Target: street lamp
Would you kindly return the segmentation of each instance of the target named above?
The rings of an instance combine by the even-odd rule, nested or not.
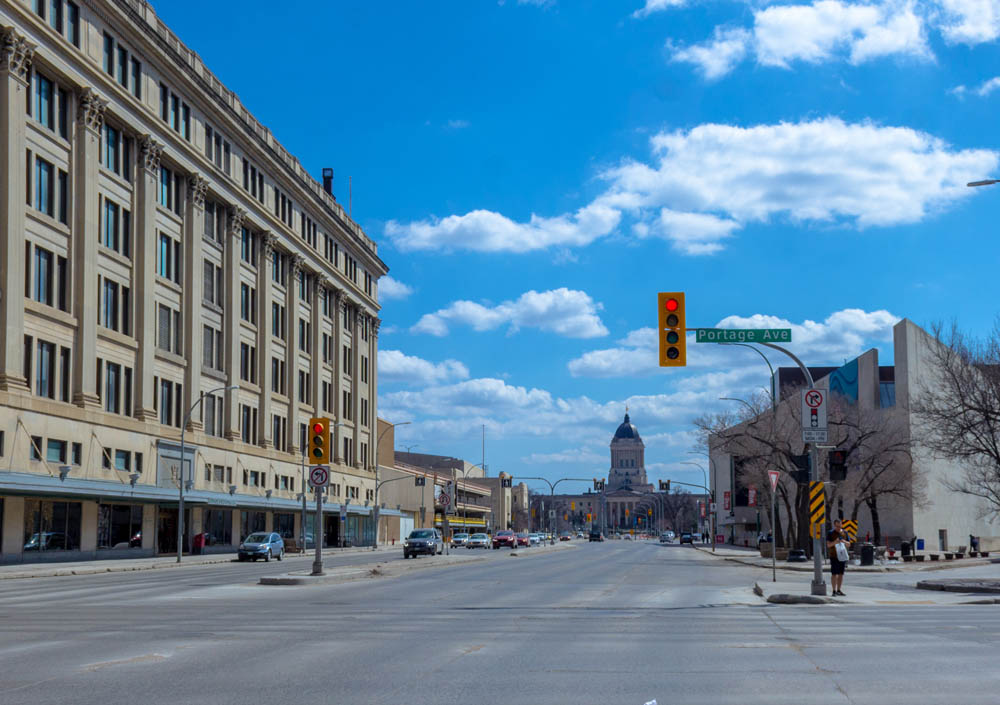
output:
[[[991,185],[995,184],[1000,183],[1000,180],[994,179],[986,179],[988,180],[983,180],[971,182],[967,183],[967,187],[977,187]]]
[[[184,493],[185,483],[183,470],[185,455],[185,432],[191,415],[197,407],[201,405],[205,397],[220,392],[238,389],[240,385],[231,385],[216,388],[200,395],[187,412],[184,418],[181,430],[179,476],[178,480],[179,500],[177,530],[177,563],[181,562],[182,558],[184,527]]]
[[[716,534],[715,519],[715,512],[711,512],[711,505],[714,501],[713,489],[709,489],[706,470],[701,464],[693,461],[680,461],[680,464],[685,464],[697,467],[702,471],[703,475],[704,489],[706,493],[706,498],[709,503],[708,512],[710,519],[710,528],[712,535],[712,549],[714,553],[716,549],[716,543],[715,538]],[[714,490],[714,473],[713,475],[713,488]]]
[[[775,380],[774,369],[768,358],[756,347],[747,343],[731,342],[733,343],[719,343],[722,345],[732,345],[745,347],[753,350],[760,355],[768,366],[770,373],[770,387],[769,396],[771,400],[772,410],[776,407]]]
[[[413,422],[407,421],[405,422],[398,422],[394,424],[387,424],[387,427],[379,434],[374,452],[375,458],[375,488],[373,512],[374,524],[374,537],[372,550],[377,550],[378,546],[379,500],[378,495],[380,486],[379,479],[379,468],[378,457],[380,444],[382,439],[387,431],[401,425],[408,425]]]

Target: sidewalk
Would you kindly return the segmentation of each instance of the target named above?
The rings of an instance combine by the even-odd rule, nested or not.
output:
[[[856,573],[921,572],[942,570],[983,565],[989,565],[991,558],[965,558],[957,560],[942,562],[905,563],[900,561],[895,561],[884,565],[862,566],[850,564],[847,572]],[[758,550],[725,545],[717,545],[713,553],[711,545],[692,545],[695,549],[724,560],[762,568],[772,568],[772,559],[760,557]],[[812,559],[807,561],[799,563],[789,563],[783,560],[777,560],[775,566],[780,570],[803,572],[813,572]],[[829,572],[829,564],[825,561],[824,571]]]
[[[184,555],[181,564],[177,562],[176,555],[131,559],[108,559],[72,562],[55,562],[27,563],[0,565],[0,580],[46,577],[52,577],[174,568],[201,565],[209,565],[236,562],[236,551],[224,553],[197,555]],[[378,552],[369,547],[323,549],[324,558],[341,555],[367,552],[377,556],[384,551],[396,549],[396,546],[380,545]],[[308,549],[305,554],[293,553],[286,553],[284,560],[293,561],[302,558],[312,560],[315,555],[314,549]]]
[[[821,604],[863,606],[949,605],[972,604],[980,602],[993,602],[991,595],[922,590],[904,591],[849,585],[845,585],[846,597],[829,597],[829,583],[827,583],[827,597],[811,596],[809,580],[798,582],[760,582],[756,584],[764,594],[758,596],[761,601],[776,604]]]

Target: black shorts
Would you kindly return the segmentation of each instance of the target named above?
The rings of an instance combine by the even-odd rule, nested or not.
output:
[[[845,561],[841,561],[836,558],[830,558],[831,566],[831,575],[842,575],[845,573],[846,563]]]

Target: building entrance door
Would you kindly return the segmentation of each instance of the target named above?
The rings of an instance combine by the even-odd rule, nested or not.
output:
[[[324,547],[340,547],[340,532],[341,522],[339,518],[339,514],[333,514],[324,516]]]
[[[159,507],[157,530],[157,553],[162,554],[177,554],[177,520],[178,512],[177,508]],[[185,509],[184,535],[183,540],[183,549],[186,554],[190,551],[190,536],[191,516],[190,509]]]

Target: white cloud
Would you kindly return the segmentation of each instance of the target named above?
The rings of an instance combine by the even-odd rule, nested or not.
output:
[[[490,210],[475,210],[462,215],[451,215],[441,219],[436,218],[404,224],[391,220],[386,224],[385,233],[403,251],[460,249],[483,252],[525,252],[556,246],[582,246],[610,233],[617,227],[621,216],[620,211],[596,201],[574,213],[548,218],[532,214],[528,223],[520,223]]]
[[[451,129],[462,129],[466,128],[470,126],[469,120],[459,119],[452,119],[447,122],[447,127]]]
[[[895,225],[920,221],[932,212],[973,194],[963,184],[994,171],[1000,153],[988,150],[955,150],[942,140],[910,128],[883,126],[868,122],[850,123],[831,117],[807,121],[746,127],[706,123],[687,131],[661,132],[650,139],[655,163],[629,159],[599,174],[609,185],[607,190],[574,214],[549,218],[533,215],[529,224],[518,223],[500,214],[485,210],[406,224],[389,221],[385,232],[403,250],[471,250],[485,252],[524,252],[553,247],[584,246],[613,232],[626,214],[634,218],[631,230],[636,237],[662,237],[687,254],[710,254],[721,249],[721,242],[748,223],[783,216],[797,222],[832,221],[858,227]],[[431,319],[426,332],[443,335],[446,328],[442,321]]]
[[[752,36],[746,29],[726,29],[716,27],[713,39],[702,44],[698,44],[673,50],[672,60],[696,64],[701,70],[704,77],[708,80],[714,80],[728,73],[745,58]],[[673,47],[669,42],[667,47]]]
[[[758,62],[764,65],[787,67],[791,61],[817,62],[831,59],[836,52],[846,51],[851,62],[857,64],[879,57],[896,54],[928,58],[930,54],[923,33],[923,23],[910,5],[844,3],[837,0],[819,0],[810,5],[785,5],[771,6],[755,12],[754,45]]]
[[[934,60],[925,35],[927,19],[915,9],[914,3],[895,0],[872,3],[852,3],[839,0],[816,0],[810,4],[772,5],[755,10],[753,29],[715,27],[712,40],[680,48],[668,43],[673,52],[672,60],[697,64],[707,80],[714,80],[728,73],[747,56],[752,54],[760,65],[787,68],[796,60],[811,63],[843,59],[855,65],[887,56],[902,56],[925,60]]]
[[[418,357],[407,355],[397,350],[379,349],[378,354],[379,381],[383,383],[391,383],[396,382],[417,385],[440,383],[468,378],[470,370],[462,363],[451,358],[436,364]]]
[[[492,330],[503,325],[508,325],[508,335],[516,332],[521,328],[535,328],[571,338],[590,338],[603,336],[609,333],[597,314],[603,307],[583,291],[561,288],[553,290],[538,292],[533,290],[524,293],[517,300],[504,302],[492,307],[470,301],[457,301],[445,308],[425,315],[411,328],[411,332],[442,336],[447,335],[450,324],[467,325],[478,331]]]
[[[1000,0],[939,0],[941,11],[941,31],[946,40],[952,43],[962,43],[972,45],[993,41],[1000,37]]]
[[[378,284],[378,291],[380,299],[404,299],[410,296],[413,292],[413,288],[387,275],[380,278]]]
[[[632,17],[639,19],[646,17],[654,13],[666,10],[672,7],[678,7],[686,4],[687,0],[646,0],[645,5],[641,8],[632,13]]]
[[[970,92],[980,97],[985,97],[997,90],[1000,89],[1000,75],[984,81],[979,87],[970,89],[963,85],[957,86],[950,91],[960,98],[964,98],[966,94]]]
[[[811,364],[827,365],[836,364],[856,356],[874,344],[892,341],[892,328],[901,318],[885,310],[869,312],[858,309],[845,309],[833,313],[821,322],[809,320],[796,323],[775,316],[756,314],[748,317],[730,316],[718,321],[716,328],[791,328],[796,351]],[[631,331],[616,347],[590,351],[570,361],[567,366],[572,376],[601,378],[640,377],[659,373],[656,330],[648,327]],[[688,335],[688,367],[692,369],[723,369],[728,371],[679,380],[677,390],[686,390],[689,384],[722,387],[738,386],[748,368],[758,374],[761,358],[736,347],[694,343],[694,335]],[[780,355],[773,361],[777,365],[786,365]]]
[[[603,463],[610,460],[609,454],[602,454],[583,448],[575,448],[558,452],[546,453],[533,453],[520,459],[527,464],[547,464],[551,463],[570,464],[588,464]]]
[[[654,166],[632,160],[605,173],[615,191],[625,193],[642,207],[668,207],[684,212],[721,213],[738,222],[761,221],[782,213],[797,221],[826,221],[842,219],[860,227],[917,222],[933,209],[971,195],[963,184],[995,169],[999,153],[987,150],[952,151],[944,141],[909,128],[880,126],[870,123],[848,124],[834,117],[805,122],[743,127],[707,123],[686,132],[659,133],[652,138],[653,149],[660,161]]]
[[[733,231],[741,227],[736,221],[725,219],[709,214],[677,212],[664,207],[649,230],[649,236],[659,236],[670,241],[675,249],[685,254],[692,255],[712,254],[722,249],[720,241],[730,237]]]

